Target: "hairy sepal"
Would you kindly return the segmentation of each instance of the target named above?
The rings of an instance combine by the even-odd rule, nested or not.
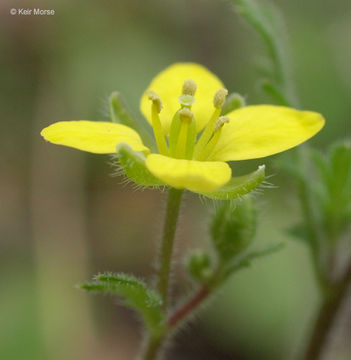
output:
[[[133,150],[128,144],[124,143],[119,143],[116,148],[117,156],[120,165],[125,175],[135,183],[143,187],[156,187],[165,186],[165,184],[158,179],[149,171],[145,165],[145,157],[142,153],[133,151]]]

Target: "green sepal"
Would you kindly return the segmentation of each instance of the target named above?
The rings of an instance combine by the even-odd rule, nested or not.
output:
[[[215,249],[221,264],[230,262],[244,252],[252,242],[256,233],[257,221],[257,212],[251,197],[247,196],[243,201],[233,204],[227,201],[221,203],[219,207],[216,211],[212,219],[210,230],[213,245]]]
[[[251,192],[261,185],[265,178],[265,166],[261,165],[257,170],[249,174],[242,176],[237,177],[233,177],[227,184],[220,188],[212,192],[202,193],[198,193],[208,198],[218,200],[232,200],[245,195]]]
[[[224,115],[225,115],[235,110],[245,106],[246,105],[245,98],[241,95],[237,93],[231,93],[227,98],[225,104],[223,105],[221,114]]]
[[[134,151],[128,144],[124,143],[119,143],[116,148],[117,156],[120,165],[125,175],[129,178],[135,183],[144,187],[154,187],[165,186],[165,184],[163,183],[153,175],[151,173],[145,165],[145,157],[142,153]]]
[[[151,149],[155,150],[155,142],[150,132],[145,126],[146,122],[141,122],[131,114],[124,100],[119,92],[115,91],[116,92],[112,92],[109,98],[109,109],[111,121],[115,123],[119,123],[127,126],[132,128],[138,132],[142,139],[144,144]]]
[[[105,293],[122,297],[124,305],[137,311],[143,319],[145,324],[151,332],[153,336],[158,336],[164,331],[165,321],[165,317],[162,310],[162,302],[160,297],[156,292],[152,290],[142,281],[132,276],[121,273],[115,274],[107,273],[95,276],[92,282],[85,283],[78,285],[79,288],[90,292]]]
[[[240,259],[227,266],[221,276],[220,281],[221,282],[225,281],[226,279],[234,273],[242,269],[250,267],[253,260],[273,254],[281,250],[285,247],[285,243],[277,243],[279,244],[272,245],[265,248],[261,250],[254,251],[249,253]]]

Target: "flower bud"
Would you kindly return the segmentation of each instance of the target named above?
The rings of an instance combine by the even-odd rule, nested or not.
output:
[[[245,106],[246,105],[245,98],[239,94],[237,93],[231,93],[227,98],[225,103],[222,108],[222,114],[225,115],[235,110]]]
[[[213,274],[213,270],[210,256],[202,250],[195,250],[189,257],[186,264],[189,273],[192,278],[200,282],[204,282],[208,280],[211,276]]]
[[[221,262],[228,262],[241,253],[252,243],[256,231],[257,215],[251,197],[246,197],[245,199],[239,202],[234,206],[229,202],[224,202],[219,208],[213,217],[210,229],[214,246]]]

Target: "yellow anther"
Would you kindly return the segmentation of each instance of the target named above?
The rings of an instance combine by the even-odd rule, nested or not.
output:
[[[158,94],[150,90],[147,95],[148,95],[149,100],[151,100],[155,106],[158,113],[160,113],[163,107],[161,99]]]
[[[226,100],[226,96],[228,95],[228,90],[224,88],[220,88],[215,94],[213,100],[214,107],[218,109],[222,108]]]
[[[194,96],[197,88],[197,85],[195,81],[191,79],[189,79],[185,81],[183,85],[182,92],[183,95],[189,95]]]
[[[229,123],[230,120],[229,117],[225,116],[220,116],[217,121],[214,127],[214,132],[216,132],[220,129],[222,128],[225,123]]]
[[[186,108],[182,108],[184,109],[179,110],[179,117],[181,121],[181,122],[190,123],[192,122],[193,118],[193,113],[190,109]]]

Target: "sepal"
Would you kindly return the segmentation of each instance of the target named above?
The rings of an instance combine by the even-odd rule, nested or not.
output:
[[[131,179],[135,183],[144,187],[154,187],[165,186],[165,184],[163,183],[153,175],[152,175],[145,165],[145,157],[142,153],[133,151],[133,150],[128,144],[124,143],[119,143],[116,148],[117,156],[121,167],[126,176]]]
[[[265,178],[265,166],[259,166],[258,170],[246,175],[237,177],[233,177],[227,184],[216,190],[211,192],[203,193],[198,193],[208,198],[218,200],[232,200],[245,195],[251,192],[261,185]]]
[[[145,127],[141,121],[140,121],[131,114],[122,96],[119,92],[115,91],[110,94],[109,100],[109,108],[110,118],[112,122],[122,124],[132,128],[138,132],[142,139],[144,144],[151,149],[155,149],[155,143],[151,134]]]

